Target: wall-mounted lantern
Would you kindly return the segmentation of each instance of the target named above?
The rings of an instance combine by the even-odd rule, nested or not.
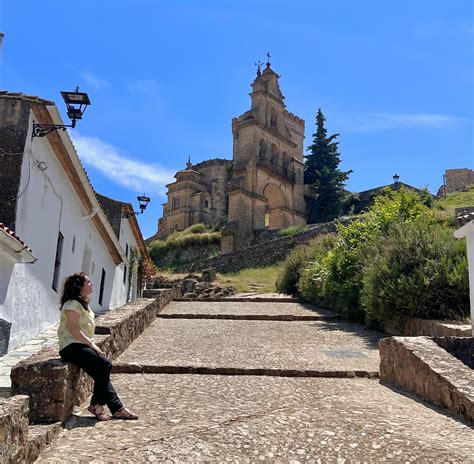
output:
[[[150,198],[144,195],[142,196],[137,196],[137,200],[139,201],[139,207],[140,211],[139,212],[131,211],[133,212],[128,212],[126,211],[122,213],[122,217],[124,218],[128,218],[133,215],[138,215],[143,213],[147,206],[150,201],[151,201]]]
[[[69,127],[74,128],[76,125],[76,121],[81,119],[86,109],[91,103],[87,93],[79,92],[79,87],[76,87],[76,90],[71,92],[61,91],[61,94],[67,107],[67,116],[72,120],[70,125],[41,124],[37,123],[33,123],[33,137],[43,137],[48,134],[59,129],[64,130]]]

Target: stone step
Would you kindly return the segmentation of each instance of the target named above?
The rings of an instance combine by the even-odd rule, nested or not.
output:
[[[341,316],[337,314],[331,315],[297,315],[283,314],[279,315],[261,314],[207,314],[185,313],[166,314],[162,313],[157,316],[158,318],[165,319],[211,319],[234,320],[239,320],[272,321],[323,321],[340,320]]]
[[[284,377],[301,377],[324,378],[368,378],[373,379],[379,377],[379,371],[359,370],[326,370],[322,369],[314,370],[283,369],[269,368],[243,368],[221,367],[183,366],[150,365],[127,363],[114,363],[112,373],[117,374],[185,374],[208,375],[243,376],[261,376]]]
[[[50,444],[62,430],[61,423],[58,423],[42,425],[30,425],[28,428],[28,457],[27,462],[32,463],[37,459],[46,446]]]
[[[253,296],[249,297],[238,297],[210,298],[201,299],[193,298],[176,298],[172,301],[181,302],[185,302],[190,301],[198,303],[217,302],[249,302],[256,303],[263,302],[286,303],[304,303],[304,301],[298,298],[288,297],[290,298],[264,297]]]

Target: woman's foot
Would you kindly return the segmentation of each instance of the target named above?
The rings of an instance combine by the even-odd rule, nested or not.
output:
[[[103,407],[99,405],[91,405],[86,409],[90,412],[95,416],[98,421],[107,421],[111,419],[110,415],[106,413]]]
[[[116,412],[112,415],[113,418],[129,420],[134,420],[138,419],[138,416],[125,407],[122,407],[121,409]]]

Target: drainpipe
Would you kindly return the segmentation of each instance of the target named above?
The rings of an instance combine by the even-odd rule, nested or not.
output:
[[[89,214],[84,216],[83,215],[81,219],[84,220],[90,219],[96,215],[99,210],[99,207],[93,207],[92,210],[93,211]]]

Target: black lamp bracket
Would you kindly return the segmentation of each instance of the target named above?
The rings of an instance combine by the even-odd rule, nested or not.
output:
[[[139,211],[141,212],[134,212],[136,211],[128,212],[123,212],[122,214],[122,218],[128,218],[135,215],[136,216],[142,214],[143,214],[144,210]]]
[[[50,133],[55,131],[58,130],[66,130],[66,128],[74,128],[75,126],[76,121],[74,120],[71,125],[64,125],[46,124],[34,123],[33,126],[32,137],[43,137]]]

